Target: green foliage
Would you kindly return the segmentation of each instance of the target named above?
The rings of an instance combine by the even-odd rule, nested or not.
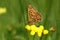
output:
[[[60,0],[0,0],[0,7],[6,7],[7,9],[7,13],[5,14],[0,14],[0,40],[60,40],[60,17],[59,19],[60,15]],[[27,17],[28,12],[26,11],[28,11],[27,8],[29,7],[26,7],[30,4],[35,7],[35,8],[38,10],[39,14],[40,12],[43,18],[41,19],[43,19],[42,22],[41,21],[38,25],[37,23],[37,27],[39,25],[41,24],[44,25],[46,29],[48,29],[53,26],[56,26],[57,30],[54,32],[49,33],[51,32],[48,33],[50,34],[40,37],[42,38],[40,38],[35,35],[36,36],[31,36],[28,31],[24,30],[26,29],[24,28],[27,23],[28,19],[27,21],[28,18]],[[11,27],[11,30],[9,30],[10,28],[8,27]]]

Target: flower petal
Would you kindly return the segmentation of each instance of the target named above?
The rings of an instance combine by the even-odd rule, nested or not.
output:
[[[36,32],[37,31],[37,27],[35,25],[31,25],[31,30]]]
[[[35,32],[33,31],[30,32],[31,35],[35,35]]]
[[[48,30],[44,30],[43,33],[44,35],[49,33],[49,31]]]
[[[42,32],[38,32],[38,37],[41,37],[42,36]]]
[[[40,30],[44,30],[44,26],[42,25],[40,25],[39,28]]]
[[[30,26],[28,25],[27,24],[25,28],[28,30],[30,30]]]

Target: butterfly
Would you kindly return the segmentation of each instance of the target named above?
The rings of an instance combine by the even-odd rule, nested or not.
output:
[[[34,10],[36,9],[31,6],[33,5],[28,5],[28,20],[29,24],[35,24],[37,22],[41,22],[41,16],[37,10]]]

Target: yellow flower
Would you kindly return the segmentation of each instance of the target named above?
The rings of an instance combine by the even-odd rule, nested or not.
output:
[[[39,37],[43,36],[42,35],[43,29],[44,31],[44,26],[42,25],[40,25],[37,29],[38,38]]]
[[[0,14],[5,13],[6,13],[6,8],[1,8],[0,6]]]
[[[29,25],[25,25],[27,26],[25,27],[28,31],[29,30],[31,29]]]
[[[48,30],[44,30],[43,32],[44,36],[46,33],[47,35],[49,31]]]
[[[31,35],[35,35],[35,31],[31,31],[30,33]]]
[[[37,32],[43,32],[44,28],[44,26],[42,25],[37,28]]]
[[[40,30],[44,30],[44,26],[42,25],[40,25],[39,28]]]
[[[35,33],[37,29],[38,28],[34,25],[28,26],[30,25],[26,25],[26,27],[24,27],[28,30],[31,30],[30,34],[33,35],[35,35]]]
[[[37,32],[37,27],[35,25],[31,25],[31,31]]]
[[[37,33],[39,38],[40,37],[42,36],[42,32],[39,32]]]
[[[34,25],[28,26],[30,25],[26,25],[25,29],[26,27],[26,29],[31,31],[30,34],[31,35],[35,35],[35,33],[37,33],[39,38],[40,36],[41,38],[43,32],[44,36],[46,33],[47,35],[49,31],[48,30],[44,30],[44,26],[42,25],[41,25],[38,27],[37,27]]]

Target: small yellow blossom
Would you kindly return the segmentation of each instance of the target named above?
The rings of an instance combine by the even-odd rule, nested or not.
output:
[[[6,13],[6,8],[1,8],[0,6],[0,14],[5,13]]]
[[[27,24],[25,28],[28,30],[30,30],[30,26],[28,25]]]
[[[42,32],[39,32],[37,33],[39,38],[40,37],[42,36]]]
[[[45,26],[41,25],[37,28],[37,32],[43,32],[44,28],[44,27]]]
[[[44,34],[48,34],[49,31],[48,30],[44,30],[43,33]]]
[[[43,29],[44,31],[44,26],[42,25],[40,25],[37,30],[38,37],[41,37],[42,35]]]
[[[31,31],[30,33],[31,35],[35,35],[35,31]]]
[[[39,28],[40,30],[44,30],[44,26],[42,25],[40,25]]]
[[[42,32],[43,32],[43,31],[39,29],[38,28],[37,33]]]
[[[35,25],[31,25],[31,31],[37,32],[35,31],[37,31],[37,27]]]

